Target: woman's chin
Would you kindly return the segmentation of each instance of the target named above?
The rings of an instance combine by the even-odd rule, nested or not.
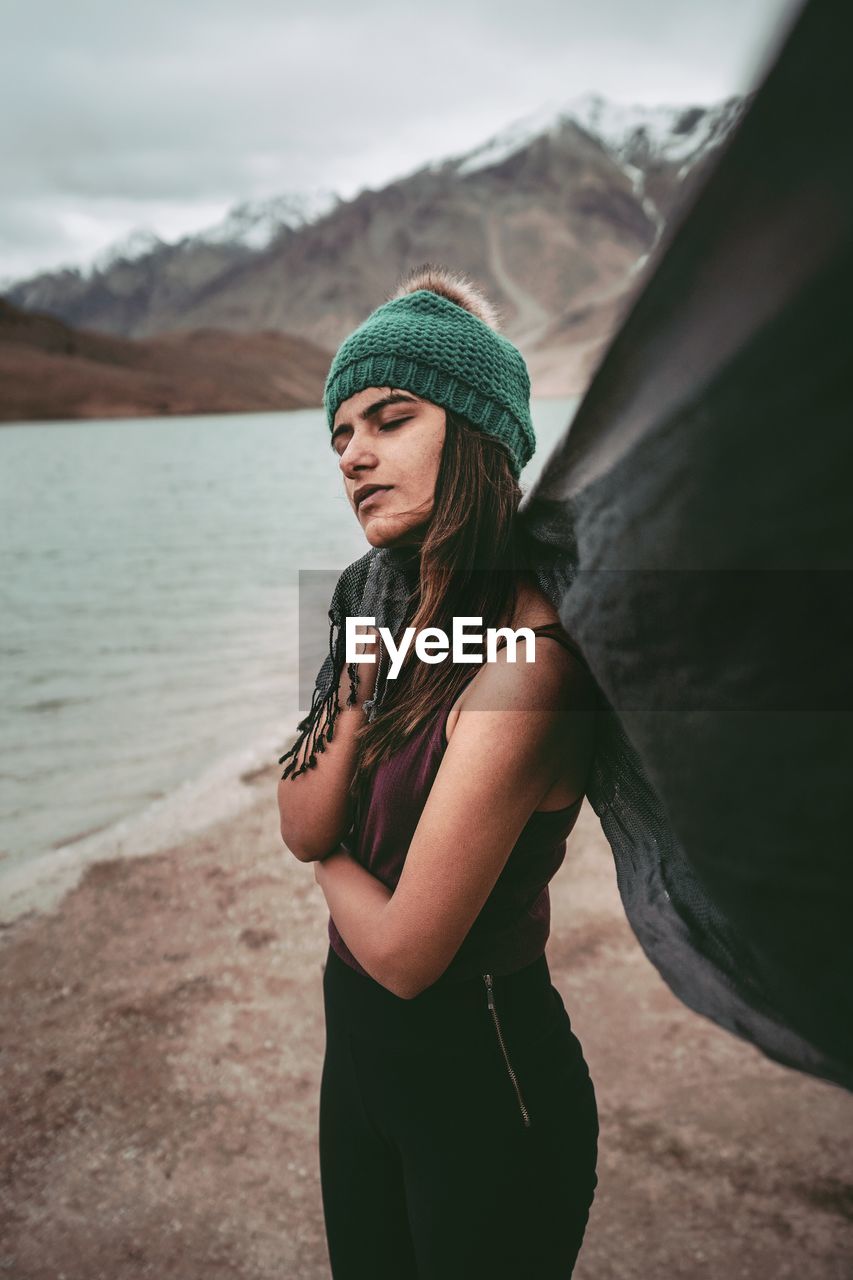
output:
[[[372,546],[377,547],[393,546],[397,544],[399,539],[402,535],[393,532],[382,528],[380,522],[372,522],[365,530],[365,536],[367,540]]]
[[[367,521],[364,531],[367,540],[373,547],[387,547],[407,544],[413,540],[413,530],[406,525],[402,525],[397,521],[378,517]]]

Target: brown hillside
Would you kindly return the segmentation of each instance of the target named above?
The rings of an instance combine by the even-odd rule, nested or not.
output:
[[[51,316],[24,312],[0,298],[0,422],[284,410],[319,405],[331,354],[307,340],[271,329],[258,333],[237,333],[212,328],[163,334],[136,341],[87,330],[76,330]]]

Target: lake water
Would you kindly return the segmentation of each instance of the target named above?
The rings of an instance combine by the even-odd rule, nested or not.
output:
[[[161,848],[247,802],[241,775],[275,761],[292,739],[300,714],[297,674],[297,594],[300,569],[340,570],[370,548],[347,502],[321,409],[296,412],[8,425],[0,428],[0,697],[0,872],[72,845],[114,851]],[[571,419],[577,399],[533,402],[538,448],[520,480],[527,491]]]

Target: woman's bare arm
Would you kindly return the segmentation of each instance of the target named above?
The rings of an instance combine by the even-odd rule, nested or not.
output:
[[[345,665],[339,675],[338,688],[339,711],[335,720],[333,737],[316,756],[316,764],[295,777],[289,776],[278,782],[278,800],[282,840],[298,860],[308,862],[323,858],[345,838],[352,820],[349,790],[355,771],[357,755],[356,731],[364,722],[363,702],[374,693],[377,664],[361,663],[358,667],[357,702],[352,706],[345,705],[349,690],[349,676]],[[375,647],[363,651],[376,653]]]
[[[316,863],[315,873],[337,927],[348,948],[366,971],[395,995],[409,1000],[436,981],[448,966],[490,894],[527,820],[569,761],[579,776],[586,775],[590,763],[595,714],[595,692],[581,665],[558,649],[536,664],[508,667],[504,654],[477,675],[444,755],[413,837],[400,878],[393,894],[343,849]]]

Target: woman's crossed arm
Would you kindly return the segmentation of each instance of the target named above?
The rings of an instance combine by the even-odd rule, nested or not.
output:
[[[357,960],[372,977],[401,998],[413,998],[437,980],[448,966],[485,903],[531,813],[565,770],[585,775],[592,744],[594,701],[590,679],[575,658],[552,649],[547,659],[531,664],[488,663],[470,687],[411,843],[398,885],[392,892],[344,851],[336,851],[315,865],[315,876],[324,892],[338,931]]]

